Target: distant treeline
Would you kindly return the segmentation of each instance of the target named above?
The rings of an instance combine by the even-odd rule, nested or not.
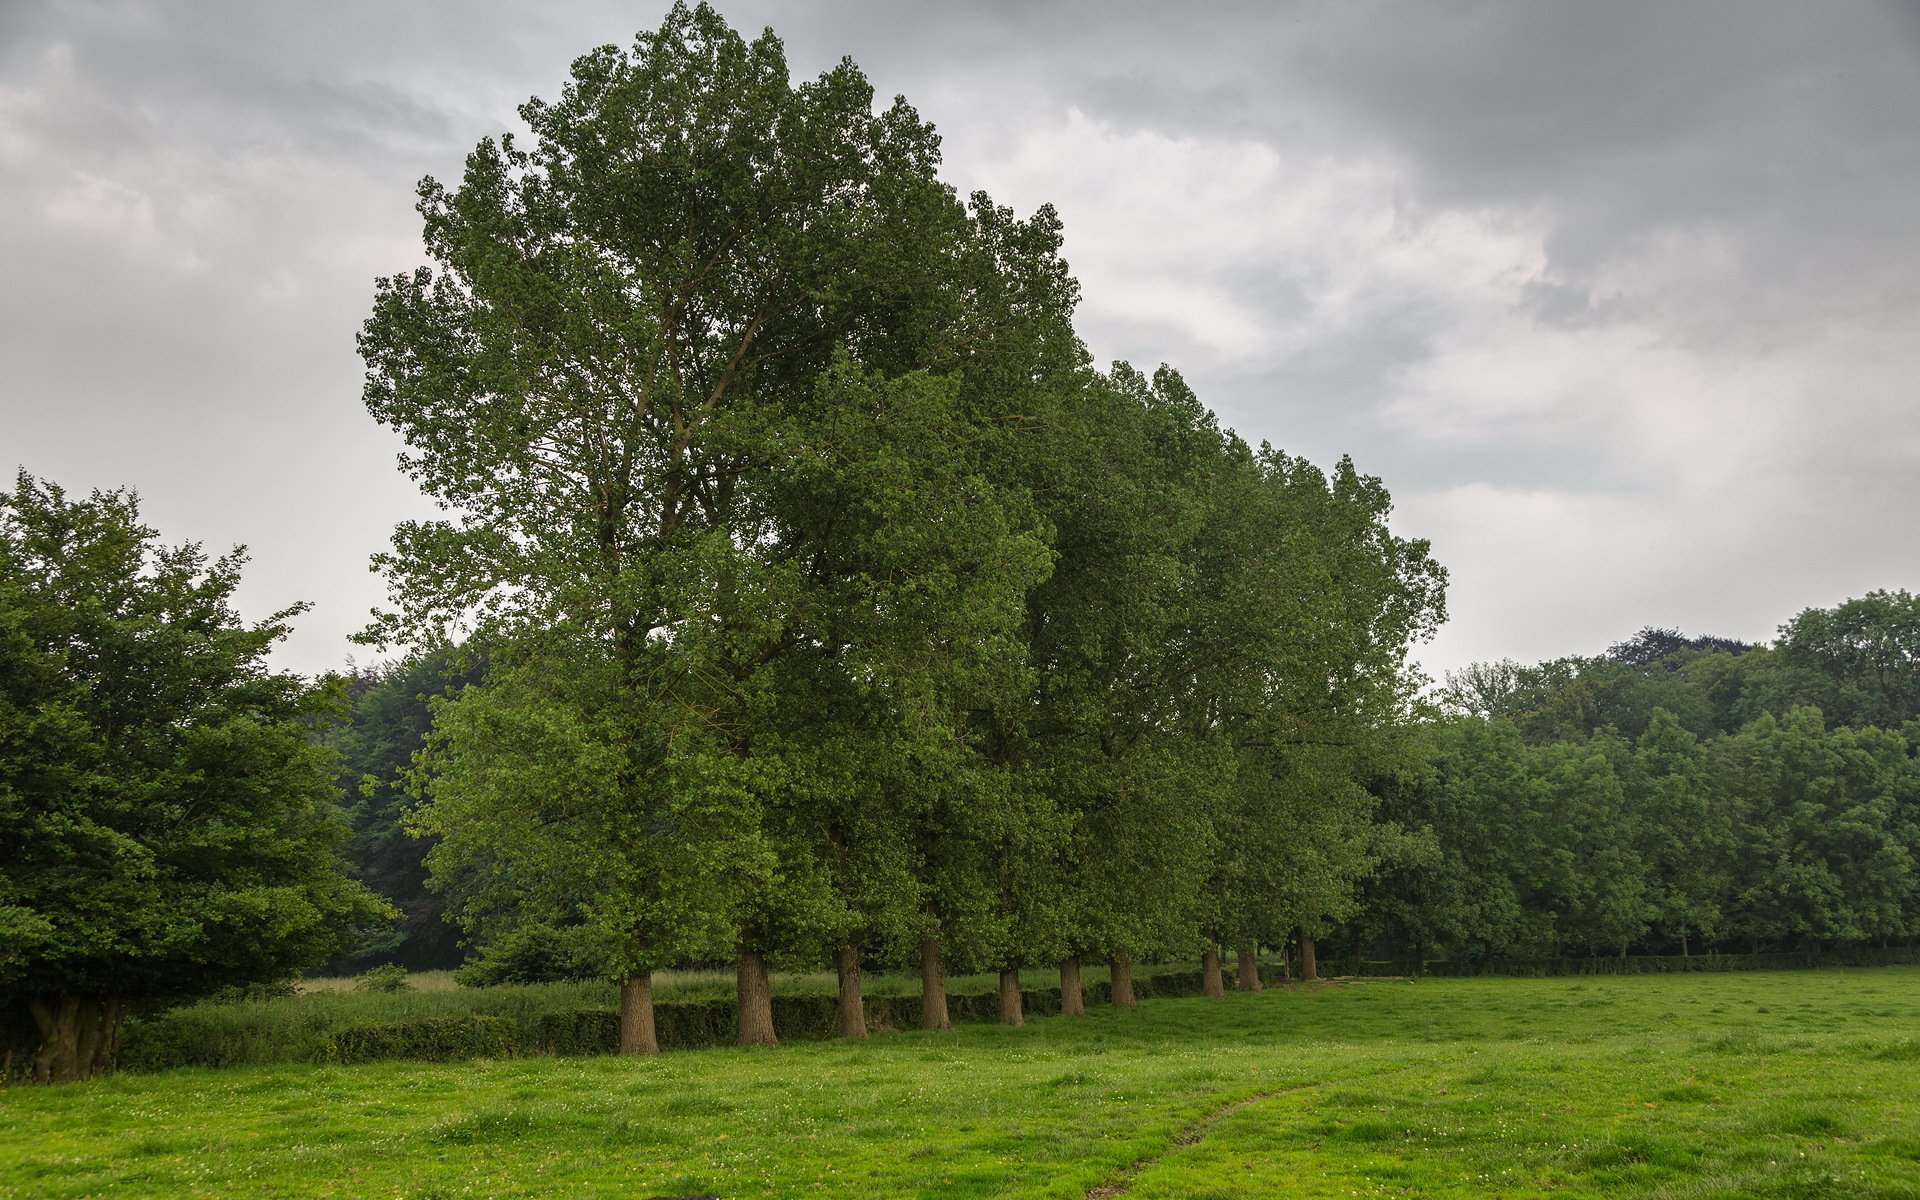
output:
[[[1920,931],[1920,602],[1907,592],[1876,592],[1829,609],[1809,609],[1786,624],[1773,648],[1651,629],[1597,657],[1479,665],[1450,677],[1441,698],[1454,714],[1431,725],[1427,770],[1378,784],[1378,819],[1402,832],[1396,851],[1360,888],[1360,908],[1340,936],[1399,954],[1481,959],[1599,953],[1689,954],[1710,950],[1809,952],[1832,946],[1886,946]]]

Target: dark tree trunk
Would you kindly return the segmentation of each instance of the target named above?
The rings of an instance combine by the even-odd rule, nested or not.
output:
[[[1356,933],[1353,945],[1353,973],[1356,978],[1363,977],[1366,973],[1365,945],[1360,935]]]
[[[30,999],[27,1004],[41,1035],[41,1045],[35,1056],[34,1078],[42,1084],[69,1082],[92,1078],[109,1069],[116,1051],[121,1023],[128,1009],[124,1003],[107,999],[62,996],[43,999]]]
[[[1244,944],[1238,948],[1238,971],[1237,986],[1239,990],[1251,992],[1264,991],[1256,945]]]
[[[1305,981],[1314,981],[1318,979],[1315,951],[1315,941],[1312,935],[1303,930],[1300,935],[1301,978]]]
[[[1219,950],[1217,946],[1210,943],[1203,952],[1202,966],[1204,995],[1211,998],[1223,998],[1225,993],[1224,983]]]
[[[738,950],[736,964],[738,1023],[737,1044],[741,1046],[774,1046],[778,1044],[772,1015],[769,973],[764,956],[742,944]]]
[[[658,1048],[650,972],[642,971],[628,977],[621,982],[618,1051],[624,1055],[658,1055]]]
[[[999,974],[999,1022],[1005,1025],[1018,1026],[1024,1025],[1023,1004],[1020,979],[1018,970],[1002,970]]]
[[[1111,1002],[1120,1007],[1131,1009],[1138,1005],[1134,990],[1130,960],[1126,954],[1110,956]]]
[[[1426,962],[1425,956],[1426,952],[1424,941],[1416,940],[1414,944],[1414,975],[1416,979],[1424,974]]]
[[[923,993],[922,1008],[922,1028],[929,1030],[947,1030],[951,1028],[944,983],[944,975],[940,942],[934,938],[926,938],[921,945],[921,968]]]
[[[1084,1016],[1086,1011],[1083,988],[1081,983],[1080,960],[1076,957],[1071,957],[1059,963],[1061,1002],[1061,1015],[1066,1016]]]
[[[857,949],[852,946],[843,946],[836,950],[836,967],[838,982],[840,1036],[850,1038],[865,1038],[868,1034],[864,1010],[861,980]]]

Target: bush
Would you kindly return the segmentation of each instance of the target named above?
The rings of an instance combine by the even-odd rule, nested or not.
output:
[[[510,1019],[481,1015],[458,1017],[443,1017],[352,1028],[337,1033],[332,1040],[332,1060],[342,1063],[360,1063],[397,1059],[428,1061],[447,1061],[510,1056],[525,1051],[521,1025]]]
[[[583,940],[582,931],[541,924],[516,925],[482,947],[477,956],[455,970],[455,981],[466,987],[562,982],[606,977],[608,972],[593,949]]]
[[[409,972],[403,967],[393,964],[384,964],[369,969],[359,976],[355,984],[355,990],[364,992],[391,993],[413,990],[409,978]]]

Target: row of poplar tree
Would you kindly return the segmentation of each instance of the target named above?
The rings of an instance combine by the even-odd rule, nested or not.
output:
[[[403,465],[448,518],[404,525],[381,560],[393,601],[369,638],[460,647],[485,663],[484,678],[438,706],[419,769],[418,828],[438,839],[429,860],[471,927],[541,921],[562,927],[623,979],[622,1047],[652,1050],[651,971],[724,956],[737,962],[741,1041],[773,1041],[768,961],[838,962],[849,1032],[859,1032],[858,961],[918,958],[927,983],[927,1024],[944,1025],[944,968],[1000,969],[1017,1006],[1017,967],[1058,963],[1071,1010],[1082,957],[1109,959],[1124,997],[1129,961],[1278,940],[1352,883],[1370,805],[1361,782],[1396,754],[1413,684],[1404,655],[1441,620],[1443,575],[1422,543],[1393,536],[1386,490],[1343,460],[1330,472],[1224,432],[1174,372],[1096,371],[1071,325],[1077,295],[1051,209],[1022,220],[979,193],[966,203],[937,178],[938,138],[903,100],[882,109],[850,61],[796,88],[772,33],[748,43],[706,7],[675,8],[659,31],[579,58],[560,100],[523,106],[532,141],[483,141],[453,189],[428,179],[419,193],[432,267],[384,280],[361,338],[370,411],[407,441]]]
[[[1641,950],[1683,955],[1709,950],[1809,952],[1825,947],[1884,946],[1920,935],[1920,599],[1904,592],[1876,592],[1829,609],[1808,609],[1786,623],[1771,648],[1651,629],[1601,655],[1524,666],[1511,662],[1478,665],[1452,677],[1440,697],[1455,714],[1430,726],[1427,767],[1381,783],[1378,819],[1397,830],[1391,852],[1361,888],[1337,935],[1343,946],[1472,960]]]

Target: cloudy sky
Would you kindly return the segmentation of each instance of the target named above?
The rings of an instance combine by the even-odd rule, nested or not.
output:
[[[1882,587],[1920,589],[1920,2],[1374,3],[729,1],[721,9],[740,28],[775,27],[799,76],[851,54],[885,97],[902,92],[944,133],[949,181],[1023,209],[1055,203],[1085,295],[1080,328],[1097,358],[1177,365],[1229,426],[1325,463],[1345,452],[1391,487],[1402,533],[1429,538],[1452,576],[1450,625],[1419,657],[1435,675],[1477,659],[1595,652],[1649,624],[1763,640],[1791,613]],[[363,413],[353,341],[378,277],[420,262],[412,187],[423,174],[450,178],[479,137],[515,126],[518,101],[557,94],[575,55],[659,22],[655,6],[377,0],[273,5],[244,0],[0,0],[0,461],[77,489],[132,484],[167,538],[251,547],[247,613],[314,601],[280,661],[304,672],[337,667],[382,589],[365,564],[396,522],[426,508],[393,465],[398,443]]]

